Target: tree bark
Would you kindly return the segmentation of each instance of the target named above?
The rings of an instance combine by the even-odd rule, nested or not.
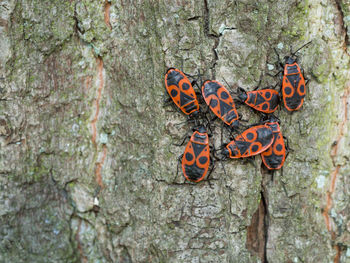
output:
[[[349,115],[350,87],[349,54],[350,0],[233,1],[195,0],[190,1],[64,0],[1,0],[0,8],[0,262],[350,262],[350,199],[349,190],[350,156]],[[299,52],[299,63],[310,80],[303,108],[291,114],[282,106],[277,113],[283,134],[289,139],[290,152],[283,169],[272,174],[263,168],[260,157],[251,162],[243,160],[230,160],[222,165],[218,162],[210,180],[195,184],[185,182],[181,172],[177,175],[177,160],[185,148],[172,145],[191,132],[191,124],[186,123],[186,116],[163,105],[164,73],[168,67],[176,67],[191,75],[201,72],[201,80],[213,79],[230,84],[233,91],[239,86],[251,91],[261,81],[260,87],[278,84],[280,78],[268,76],[279,71],[275,48],[282,58],[309,41],[313,42]],[[229,139],[226,130],[221,137],[220,122],[216,121],[212,141],[218,147]],[[259,115],[243,106],[238,110],[249,123],[259,122]]]

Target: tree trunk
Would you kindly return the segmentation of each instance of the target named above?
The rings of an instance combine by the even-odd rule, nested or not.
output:
[[[48,0],[1,0],[0,5],[0,228],[0,262],[328,262],[350,262],[350,162],[349,109],[350,93],[349,53],[350,0],[278,0],[198,1]],[[176,67],[191,75],[201,74],[201,80],[213,79],[229,83],[233,91],[237,85],[251,91],[261,81],[260,87],[279,84],[279,77],[272,77],[279,69],[274,47],[282,58],[309,41],[313,43],[299,51],[299,63],[310,80],[303,108],[291,114],[282,107],[277,113],[283,134],[288,137],[291,150],[283,169],[272,174],[263,168],[260,157],[251,162],[243,160],[230,160],[222,164],[218,162],[210,180],[196,184],[185,182],[181,171],[176,175],[178,157],[185,149],[174,145],[191,132],[191,124],[185,122],[187,117],[169,107],[163,107],[164,73],[168,67]],[[218,147],[229,139],[225,129],[221,138],[221,123],[216,120],[212,142]],[[259,115],[242,105],[239,111],[249,123],[259,122]]]

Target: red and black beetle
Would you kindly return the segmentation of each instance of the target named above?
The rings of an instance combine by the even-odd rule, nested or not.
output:
[[[244,103],[254,109],[261,112],[266,113],[273,113],[278,107],[280,101],[279,92],[273,89],[266,89],[250,91],[247,92],[243,89],[239,87],[238,90],[238,98],[240,102]]]
[[[173,68],[169,68],[165,75],[165,83],[166,89],[168,93],[173,101],[182,112],[189,116],[194,117],[198,116],[199,110],[199,105],[197,97],[193,87],[191,83],[184,73],[177,69]]]
[[[283,69],[282,89],[282,93],[283,101],[285,106],[288,111],[295,111],[301,108],[303,104],[306,93],[306,86],[304,77],[302,73],[301,74],[301,69],[297,62],[297,56],[295,55],[298,51],[306,46],[312,42],[310,41],[302,46],[289,56],[284,57],[284,66],[281,62],[280,64]],[[276,49],[274,49],[278,57],[279,61],[280,59]]]
[[[300,109],[303,104],[306,93],[305,84],[305,80],[302,74],[299,66],[295,60],[290,57],[288,57],[285,64],[283,77],[282,84],[282,95],[285,107],[289,111],[295,111]]]
[[[269,148],[261,154],[261,157],[264,164],[268,169],[273,170],[280,169],[283,165],[286,157],[286,153],[287,153],[282,133],[277,118],[276,118],[272,116],[266,122],[265,120],[265,125],[271,128],[271,129],[273,133],[273,142]]]
[[[254,156],[261,153],[265,151],[270,147],[273,142],[273,133],[270,127],[264,124],[265,125],[259,125],[249,128],[242,133],[236,136],[233,141],[232,141],[226,145],[222,152],[223,157],[236,158],[240,158]]]
[[[232,128],[237,128],[239,124],[239,118],[234,101],[227,89],[223,85],[217,81],[213,80],[208,80],[203,83],[202,88],[202,95],[206,103],[216,116],[221,119],[221,120]]]
[[[185,149],[184,153],[182,157],[182,163],[181,161],[183,173],[186,179],[193,182],[199,182],[203,180],[208,171],[210,163],[210,156],[209,137],[206,128],[202,126],[198,127],[200,128],[195,129]]]

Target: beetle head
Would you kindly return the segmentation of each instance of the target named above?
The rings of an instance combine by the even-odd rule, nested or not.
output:
[[[236,121],[232,122],[231,126],[230,124],[231,129],[236,130],[237,130],[237,129],[239,126],[239,121],[238,120],[234,120]]]
[[[243,102],[247,99],[247,95],[246,91],[242,88],[238,87],[238,96],[239,100]]]
[[[296,58],[295,60],[292,56],[287,56],[283,59],[285,59],[285,64],[292,64],[296,62]]]
[[[200,133],[207,133],[207,129],[203,126],[201,126],[203,125],[199,126],[193,129],[194,131],[198,131]]]
[[[197,119],[199,115],[199,111],[197,110],[193,112],[192,112],[190,117],[194,119]]]
[[[222,151],[221,153],[225,159],[226,158],[229,157],[229,151],[226,146]]]
[[[263,119],[264,123],[269,122],[276,122],[280,123],[280,119],[277,117],[273,115],[268,115],[270,116],[267,116]]]

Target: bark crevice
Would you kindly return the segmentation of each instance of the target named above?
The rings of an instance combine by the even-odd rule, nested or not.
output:
[[[265,190],[260,191],[261,199],[258,208],[252,217],[251,223],[247,229],[247,235],[246,248],[254,254],[258,255],[262,263],[268,263],[267,258],[266,247],[267,249],[268,231],[269,222],[268,211],[268,202]]]
[[[340,34],[344,36],[343,44],[344,42],[343,47],[346,53],[347,54],[349,55],[347,51],[347,45],[348,47],[350,43],[349,40],[349,35],[347,34],[348,30],[346,25],[344,21],[344,17],[345,17],[342,7],[342,1],[340,0],[333,0],[336,8],[338,12],[338,16],[335,19],[335,24],[338,24],[340,28]]]
[[[214,40],[214,44],[212,48],[213,55],[213,59],[212,59],[210,68],[212,72],[212,76],[211,77],[212,79],[216,79],[216,74],[215,70],[217,63],[217,62],[219,59],[218,55],[216,50],[220,42],[220,35],[213,34],[210,29],[210,12],[207,0],[204,0],[204,8],[203,12],[204,26],[204,32],[207,37]]]

